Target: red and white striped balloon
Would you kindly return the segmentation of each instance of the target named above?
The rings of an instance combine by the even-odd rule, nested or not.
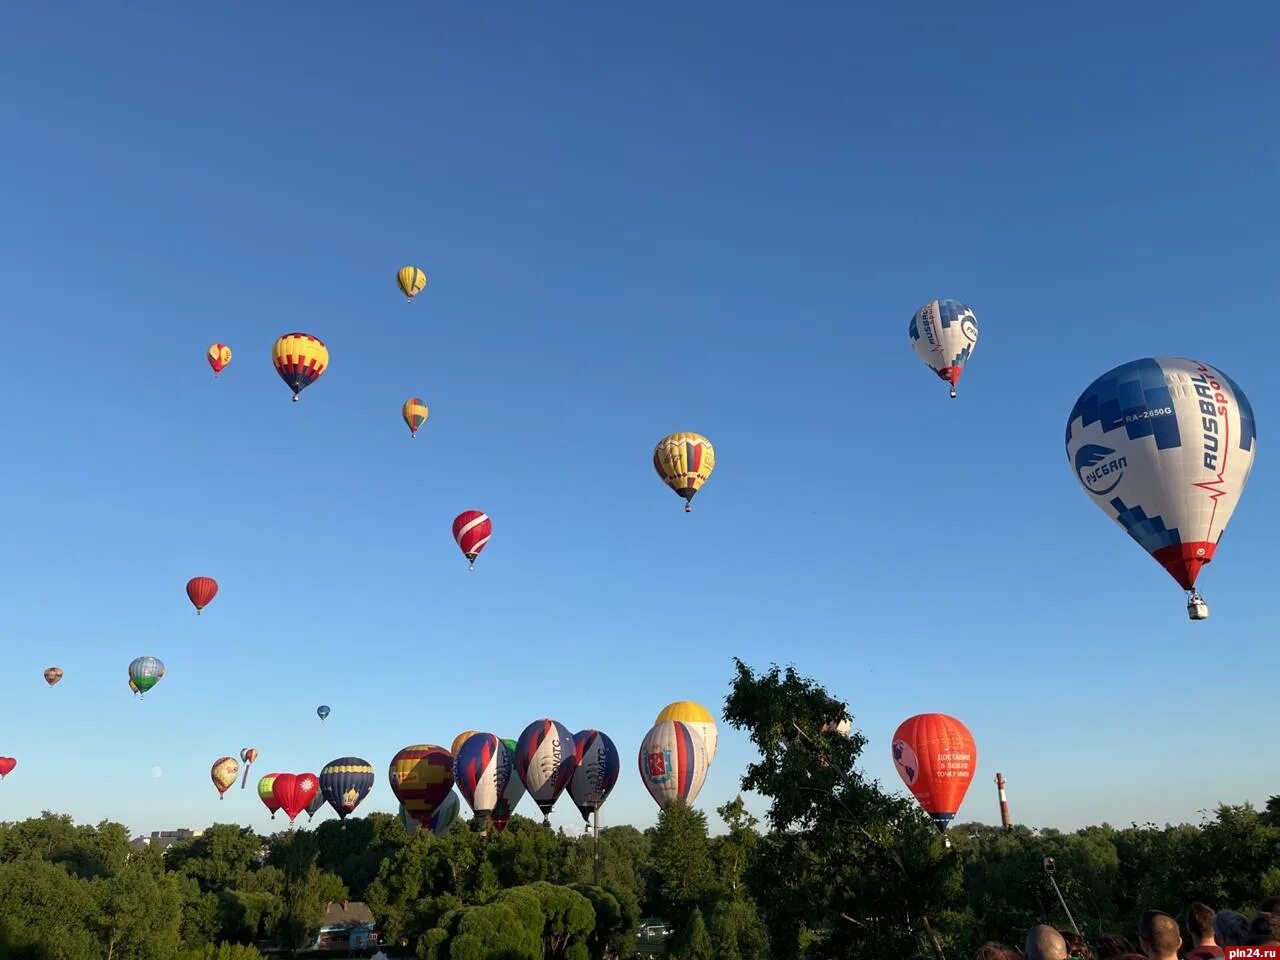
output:
[[[457,516],[453,522],[452,529],[455,540],[473,568],[475,560],[490,539],[492,531],[492,522],[486,514],[477,510],[467,510]]]

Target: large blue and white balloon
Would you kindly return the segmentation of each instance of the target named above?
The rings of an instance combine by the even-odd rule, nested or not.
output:
[[[605,734],[592,728],[574,733],[576,763],[575,770],[567,788],[571,798],[585,821],[604,803],[618,780],[620,769],[620,757],[614,742]]]
[[[1067,456],[1079,482],[1095,503],[1163,566],[1188,594],[1188,612],[1192,619],[1205,619],[1209,611],[1194,587],[1201,568],[1210,561],[1242,493],[1256,452],[1256,432],[1252,407],[1242,390],[1224,372],[1194,359],[1143,358],[1119,366],[1095,380],[1078,398],[1065,428]]]
[[[975,313],[971,308],[955,300],[943,299],[929,302],[916,311],[909,324],[909,335],[914,351],[939,377],[950,385],[950,397],[956,398],[956,385],[975,347],[978,336],[978,327]]]

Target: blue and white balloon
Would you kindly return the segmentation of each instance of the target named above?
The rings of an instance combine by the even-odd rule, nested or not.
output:
[[[950,397],[956,398],[956,385],[976,345],[978,334],[976,315],[970,307],[955,300],[943,299],[929,302],[916,311],[909,324],[909,334],[913,350],[939,377],[950,385]]]
[[[1244,489],[1257,448],[1253,410],[1243,391],[1222,371],[1194,359],[1142,358],[1119,366],[1095,380],[1077,399],[1066,427],[1066,453],[1077,480],[1096,504],[1157,560],[1188,593],[1188,612],[1192,619],[1205,619],[1209,611],[1194,587],[1201,568],[1213,559],[1217,546]]]

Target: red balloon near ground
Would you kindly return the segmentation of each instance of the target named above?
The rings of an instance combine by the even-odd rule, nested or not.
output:
[[[977,762],[976,744],[969,730],[958,720],[946,714],[932,713],[913,716],[902,723],[894,734],[892,745],[892,756],[898,773],[941,832],[945,831],[961,805],[975,773]]]
[[[272,788],[273,798],[287,815],[291,825],[296,817],[303,812],[319,790],[319,777],[311,772],[301,774],[280,774],[275,777]]]
[[[476,558],[490,539],[492,532],[492,522],[486,514],[477,510],[468,510],[458,515],[453,522],[452,529],[455,540],[473,568]]]
[[[10,757],[0,757],[0,779],[2,779],[10,773],[17,766],[17,759]]]
[[[213,578],[205,577],[195,577],[188,581],[186,587],[187,595],[199,614],[202,610],[216,595],[218,591],[218,584]]]

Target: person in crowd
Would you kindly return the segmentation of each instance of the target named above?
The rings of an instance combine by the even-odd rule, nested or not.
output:
[[[1222,910],[1216,914],[1213,922],[1215,938],[1215,942],[1223,947],[1245,945],[1249,937],[1249,921],[1244,915],[1237,911],[1231,910]]]
[[[977,950],[972,960],[1020,960],[1020,954],[1015,948],[998,942],[989,941]]]
[[[1034,927],[1028,932],[1025,949],[1027,960],[1067,960],[1069,955],[1066,942],[1061,934],[1054,928],[1047,924],[1041,924]]]
[[[1213,960],[1224,957],[1224,952],[1215,939],[1214,925],[1215,911],[1203,903],[1195,902],[1190,905],[1186,914],[1185,923],[1191,946],[1184,955],[1184,960]]]
[[[1068,951],[1068,956],[1080,960],[1093,960],[1093,953],[1088,944],[1081,935],[1073,931],[1058,930],[1066,943]]]
[[[1280,914],[1263,911],[1257,914],[1250,923],[1249,938],[1244,945],[1253,946],[1280,946]]]
[[[1258,912],[1266,912],[1276,914],[1280,914],[1280,895],[1265,897],[1258,903],[1256,908]]]
[[[1154,910],[1146,910],[1140,919],[1138,927],[1139,945],[1143,953],[1151,960],[1178,960],[1178,951],[1182,944],[1182,939],[1179,926],[1176,920],[1165,912]]]
[[[1140,955],[1134,945],[1123,936],[1119,934],[1104,934],[1098,938],[1095,944],[1095,955],[1098,960],[1116,960],[1124,954]]]

